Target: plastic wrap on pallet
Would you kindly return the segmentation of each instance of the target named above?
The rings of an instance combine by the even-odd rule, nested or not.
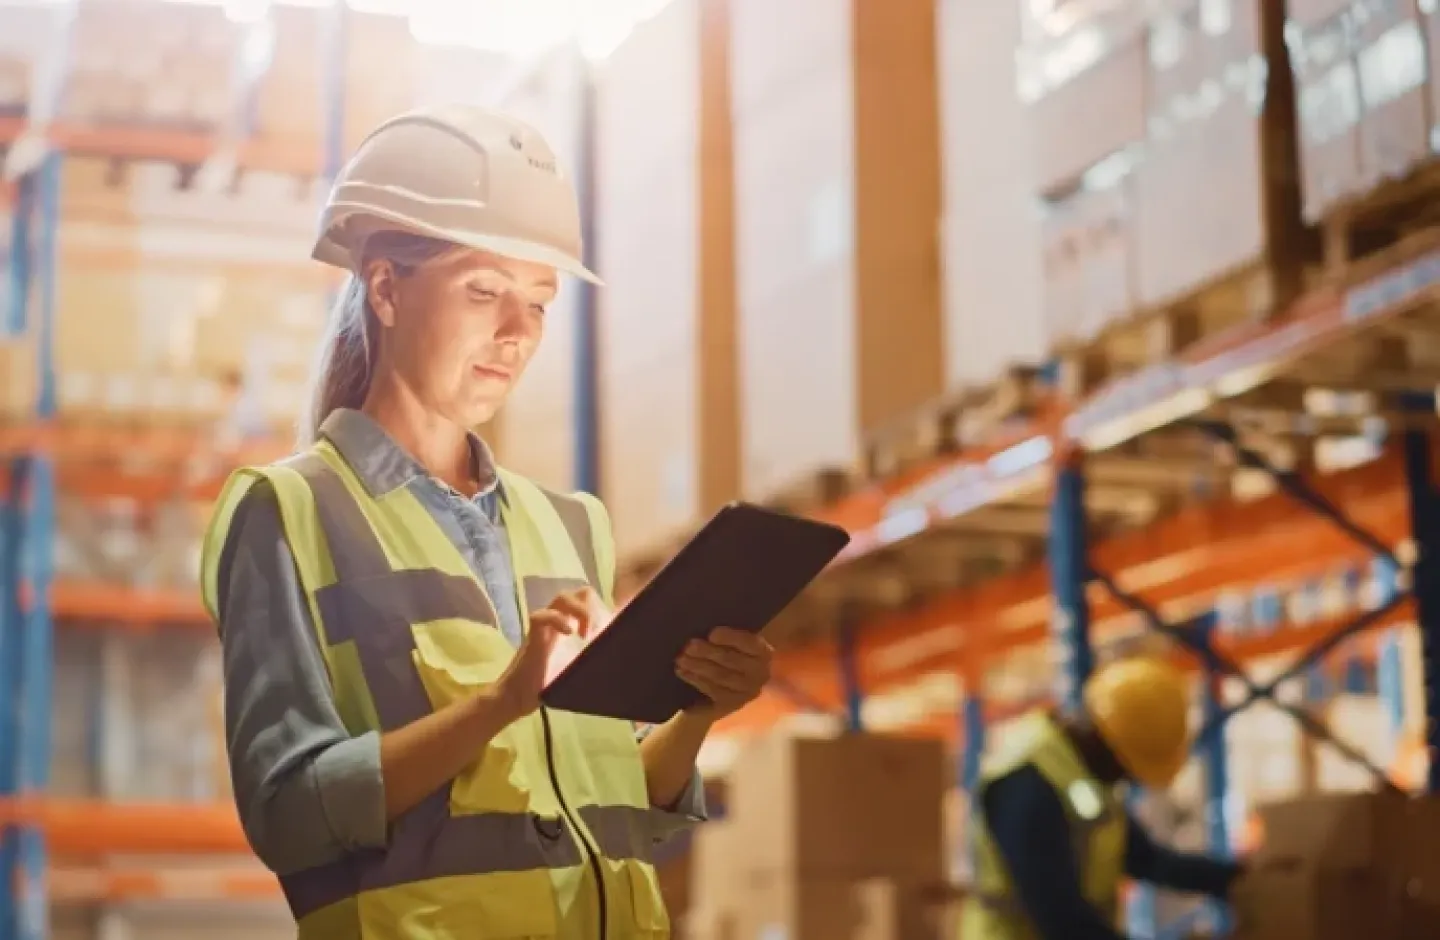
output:
[[[1118,180],[1106,180],[1091,188],[1083,188],[1046,205],[1043,220],[1046,331],[1053,346],[1089,343],[1113,323],[1130,315],[1135,308],[1134,282],[1135,243],[1132,181],[1127,175]]]
[[[51,760],[50,793],[59,797],[86,797],[95,795],[98,788],[98,737],[95,726],[97,695],[100,688],[100,650],[101,632],[82,624],[76,629],[58,631],[55,636],[52,698],[54,710]]]
[[[224,126],[228,122],[233,67],[239,48],[240,29],[218,5],[161,5],[146,0],[113,0],[78,5],[73,35],[70,75],[66,84],[65,116],[82,121],[108,120],[191,128]]]
[[[1348,17],[1332,3],[1292,3],[1286,38],[1296,88],[1304,217],[1313,223],[1361,190],[1359,121],[1361,116],[1359,79],[1354,57],[1354,34]]]
[[[114,799],[214,802],[222,795],[216,792],[213,704],[218,672],[214,661],[219,651],[213,639],[202,632],[174,631],[129,638],[123,652],[126,693],[111,707],[128,711],[133,732],[134,762],[127,762],[127,773],[113,781]]]
[[[327,57],[325,17],[331,12],[329,6],[303,6],[287,4],[268,4],[271,29],[270,64],[253,87],[254,132],[256,140],[273,143],[314,143],[319,157],[318,146],[326,127],[327,118],[322,84]]]
[[[0,7],[0,111],[17,110],[28,103],[40,63],[40,51],[49,48],[60,11],[59,6],[46,4],[8,3]]]
[[[827,470],[852,468],[860,462],[862,435],[900,421],[944,393],[944,365],[938,230],[941,199],[934,4],[918,0],[850,0],[844,3],[777,4],[747,0],[730,4],[738,326],[745,491],[768,499]],[[798,46],[785,37],[804,34],[808,39]]]
[[[1101,14],[1051,27],[1017,51],[1017,87],[1022,100],[1030,102],[1036,159],[1034,184],[1043,194],[1071,187],[1090,167],[1145,139],[1145,42],[1142,4],[1126,2],[1112,5]]]
[[[597,324],[601,355],[597,375],[601,400],[602,476],[620,551],[642,555],[662,549],[694,525],[701,513],[699,483],[706,435],[717,430],[702,424],[704,376],[725,354],[700,355],[705,310],[714,300],[704,292],[705,254],[716,238],[732,251],[730,206],[705,219],[702,183],[711,160],[728,167],[727,148],[703,154],[705,124],[728,126],[729,112],[714,105],[726,77],[711,64],[720,58],[703,50],[702,41],[724,44],[725,29],[708,36],[701,30],[702,2],[678,0],[633,30],[598,70],[595,95],[598,250],[598,263],[607,283],[599,300],[604,312]],[[727,306],[714,322],[733,322],[734,306]]]
[[[951,387],[987,386],[998,380],[1009,366],[1037,364],[1048,358],[1049,340],[1045,330],[1039,220],[1035,215],[1031,165],[1037,158],[1031,143],[1031,114],[1017,95],[997,93],[1014,83],[1021,18],[998,15],[992,7],[967,0],[947,0],[939,5],[945,211],[943,223],[943,257],[946,299],[947,384]],[[1007,312],[1003,319],[993,316],[1001,308]]]
[[[408,16],[352,10],[347,13],[344,78],[345,86],[344,149],[348,155],[383,121],[409,109],[416,104],[417,71],[424,52],[412,35]],[[384,80],[375,80],[376,62],[385,62]]]
[[[1271,207],[1291,183],[1293,152],[1289,97],[1279,93],[1267,62],[1267,48],[1280,48],[1281,16],[1259,0],[1208,2],[1172,0],[1150,23],[1147,64],[1148,130],[1144,157],[1135,170],[1137,293],[1141,306],[1162,305],[1261,261],[1287,235],[1283,229],[1271,230],[1270,220],[1280,217]]]
[[[12,336],[0,336],[0,419],[16,419],[33,415],[38,387],[38,354],[32,338],[28,335]]]
[[[1361,108],[1360,127],[1360,185],[1363,190],[1373,189],[1386,181],[1403,177],[1431,155],[1431,116],[1427,102],[1430,82],[1427,43],[1417,0],[1370,0],[1356,5],[1354,19],[1357,75]]]

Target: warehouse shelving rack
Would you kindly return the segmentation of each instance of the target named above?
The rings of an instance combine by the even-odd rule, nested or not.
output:
[[[344,113],[343,69],[347,6],[336,3],[329,19],[324,153],[257,142],[251,138],[253,112],[246,98],[257,75],[239,76],[227,126],[198,131],[151,126],[99,125],[67,119],[61,106],[70,38],[79,0],[55,7],[57,34],[38,70],[52,79],[34,82],[34,95],[23,115],[0,117],[0,147],[7,151],[5,191],[13,205],[7,333],[29,329],[37,343],[38,402],[32,421],[0,429],[0,687],[0,825],[0,940],[39,940],[48,935],[48,911],[51,900],[202,899],[279,898],[274,878],[251,869],[114,869],[51,865],[51,859],[126,854],[239,855],[249,851],[230,805],[133,805],[47,798],[51,737],[53,629],[68,618],[85,618],[115,629],[146,629],[165,623],[209,628],[197,598],[165,591],[146,591],[102,585],[56,583],[52,561],[57,489],[151,501],[185,491],[198,498],[214,495],[225,472],[197,482],[179,472],[185,460],[212,448],[207,435],[188,429],[78,426],[57,421],[57,379],[53,356],[61,165],[67,154],[161,161],[238,173],[259,170],[332,179],[342,158]],[[279,441],[257,440],[227,453],[228,465],[273,459],[289,449]],[[121,470],[120,459],[143,453],[153,468],[139,473]]]
[[[1049,642],[1059,655],[1054,702],[1076,709],[1081,685],[1096,661],[1095,611],[1131,613],[1190,652],[1187,663],[1203,673],[1205,725],[1196,745],[1205,773],[1208,840],[1224,852],[1233,846],[1223,809],[1228,788],[1223,726],[1230,716],[1259,700],[1276,701],[1277,685],[1306,671],[1360,632],[1395,625],[1413,612],[1422,643],[1428,792],[1440,792],[1440,617],[1435,567],[1440,553],[1440,504],[1434,479],[1436,376],[1423,369],[1377,392],[1330,362],[1335,351],[1415,331],[1415,319],[1434,314],[1440,277],[1440,247],[1406,244],[1369,263],[1343,284],[1319,288],[1268,323],[1248,325],[1173,361],[1161,362],[1118,380],[1056,419],[1041,419],[986,453],[953,457],[818,512],[856,533],[851,564],[915,539],[955,519],[1000,505],[1047,508],[1040,535],[1049,562],[975,588],[957,590],[863,625],[843,624],[834,639],[780,656],[784,684],[756,713],[733,722],[737,731],[767,723],[790,710],[830,709],[852,729],[860,728],[865,697],[939,669],[953,670],[965,679],[959,719],[935,716],[915,724],[963,741],[958,778],[967,790],[975,789],[987,725],[1015,711],[987,703],[980,689],[984,663],[1014,650]],[[1260,505],[1197,505],[1133,531],[1097,540],[1089,530],[1095,507],[1087,495],[1088,471],[1105,469],[1110,455],[1146,438],[1191,441],[1198,437],[1221,443],[1239,466],[1268,475],[1278,493]],[[1350,425],[1299,414],[1295,391],[1330,377],[1333,389],[1360,388],[1378,401],[1355,425],[1371,423],[1383,411],[1400,444],[1367,466],[1326,482],[1278,467],[1248,444],[1229,416],[1242,423],[1262,409],[1304,435]],[[1232,583],[1250,584],[1292,571],[1307,558],[1311,567],[1368,564],[1382,591],[1361,613],[1248,637],[1218,637],[1214,594]],[[1327,740],[1390,787],[1385,775],[1304,711],[1283,705],[1311,736]],[[1393,634],[1382,641],[1380,684],[1393,719],[1400,711],[1395,673],[1399,653]],[[1294,657],[1282,675],[1259,684],[1246,676],[1245,664],[1281,653]],[[1190,925],[1157,928],[1146,892],[1139,892],[1137,935],[1167,936]],[[1241,705],[1227,707],[1218,696],[1220,678],[1237,677],[1249,690]],[[1170,623],[1159,607],[1199,596],[1190,617]],[[913,648],[909,663],[893,666],[907,642]],[[1279,526],[1288,532],[1287,545],[1275,542]],[[928,634],[933,641],[921,652],[916,638]]]
[[[0,201],[13,203],[9,305],[2,335],[29,326],[38,339],[39,401],[32,421],[0,427],[0,687],[17,692],[0,696],[0,940],[38,940],[47,935],[49,901],[277,899],[279,885],[263,872],[246,869],[92,868],[54,860],[111,854],[218,856],[249,854],[246,841],[231,805],[129,804],[46,798],[51,732],[52,634],[56,626],[71,620],[102,624],[105,629],[145,631],[161,624],[212,630],[197,595],[55,580],[51,555],[57,491],[151,502],[183,492],[199,500],[215,496],[228,466],[267,462],[289,451],[285,441],[253,440],[228,450],[211,475],[198,481],[177,471],[186,460],[213,447],[207,435],[192,429],[89,426],[58,423],[53,343],[61,165],[67,154],[154,161],[238,173],[254,170],[329,180],[337,174],[344,156],[346,97],[344,70],[349,29],[348,3],[330,5],[321,93],[326,124],[321,151],[253,137],[255,112],[249,97],[260,74],[238,74],[227,124],[205,131],[78,122],[67,118],[61,105],[71,32],[79,0],[71,0],[55,10],[58,29],[41,70],[58,80],[36,82],[35,95],[22,116],[0,115],[0,153],[7,151],[9,179]],[[576,347],[576,485],[591,491],[599,489],[595,369],[595,293],[587,287],[582,291]],[[579,185],[588,251],[593,253],[593,87],[582,71]],[[150,468],[119,470],[116,457],[140,453]]]

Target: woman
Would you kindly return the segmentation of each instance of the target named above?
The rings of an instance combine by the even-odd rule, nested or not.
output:
[[[455,107],[405,115],[376,129],[342,172],[326,208],[315,258],[352,272],[323,349],[302,453],[276,465],[239,471],[226,486],[206,541],[203,593],[223,639],[228,747],[241,821],[256,852],[279,876],[303,938],[660,938],[670,931],[649,857],[654,842],[705,815],[694,762],[712,722],[754,698],[768,677],[770,649],[750,634],[722,629],[684,654],[675,668],[710,701],[639,739],[630,723],[548,710],[538,703],[549,653],[558,636],[587,630],[597,600],[610,604],[615,562],[608,516],[589,494],[561,496],[495,466],[487,446],[469,430],[491,419],[535,352],[561,271],[599,283],[583,265],[577,199],[546,143],[532,128],[497,113]]]

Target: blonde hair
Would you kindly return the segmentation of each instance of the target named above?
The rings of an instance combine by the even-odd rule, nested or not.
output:
[[[368,286],[364,273],[373,261],[389,260],[402,276],[424,263],[456,248],[452,243],[400,231],[386,230],[377,232],[366,238],[359,253],[361,260],[332,306],[314,370],[308,406],[298,422],[298,444],[302,449],[315,442],[324,421],[337,409],[361,407],[372,383],[379,324],[370,302]]]

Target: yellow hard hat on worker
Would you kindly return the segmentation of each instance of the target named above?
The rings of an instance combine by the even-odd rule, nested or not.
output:
[[[542,134],[525,122],[501,112],[474,106],[451,105],[410,111],[382,123],[362,143],[337,176],[321,216],[319,237],[312,256],[317,260],[350,271],[356,267],[364,240],[378,230],[399,230],[511,258],[544,264],[598,285],[602,281],[583,264],[583,231],[575,189]]]
[[[1168,661],[1157,657],[1144,656],[1119,660],[1098,669],[1085,684],[1082,695],[1085,708],[1100,736],[1123,768],[1133,779],[1147,787],[1161,789],[1169,786],[1187,761],[1191,746],[1189,690],[1183,673]]]

